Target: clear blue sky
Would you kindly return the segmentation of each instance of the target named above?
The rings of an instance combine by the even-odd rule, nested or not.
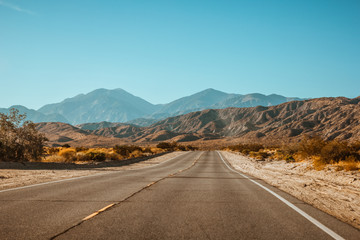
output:
[[[86,93],[98,88],[122,88],[153,103],[165,103],[210,87],[227,92],[244,94],[257,92],[265,94],[275,93],[287,96],[308,97],[337,96],[354,97],[360,95],[360,1],[318,0],[280,1],[202,0],[145,0],[83,1],[63,0],[59,1],[39,0],[0,0],[0,108],[17,104],[36,109],[47,103],[54,103],[81,93]]]

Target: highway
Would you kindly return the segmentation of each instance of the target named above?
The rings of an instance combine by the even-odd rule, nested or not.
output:
[[[154,166],[141,169],[114,172],[45,184],[19,189],[0,191],[0,239],[360,239],[360,231],[313,207],[269,185],[262,181],[235,171],[217,151],[191,152]]]

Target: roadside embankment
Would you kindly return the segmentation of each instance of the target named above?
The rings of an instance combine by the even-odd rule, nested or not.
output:
[[[53,163],[31,162],[24,163],[14,162],[0,162],[0,190],[47,182],[96,174],[108,172],[137,169],[158,164],[178,156],[187,153],[185,152],[173,152],[165,154],[151,156],[154,158],[149,157],[117,161],[112,161],[97,163],[86,163],[82,164],[66,163]]]
[[[310,162],[296,162],[288,163],[284,161],[269,160],[261,161],[250,158],[237,153],[222,151],[223,155],[234,168],[242,172],[263,180],[269,184],[274,186],[284,191],[309,204],[314,206],[331,215],[360,229],[360,171],[338,171],[334,168],[328,167],[320,171],[314,170]]]

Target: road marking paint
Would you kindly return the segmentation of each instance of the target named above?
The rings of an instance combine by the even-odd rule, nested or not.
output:
[[[149,187],[156,183],[157,182],[153,182],[149,184],[146,186]]]
[[[280,200],[291,208],[297,212],[316,226],[322,230],[333,238],[337,240],[343,240],[345,239],[324,225],[314,218],[309,215],[305,212],[297,207],[293,204],[276,193],[261,184],[257,182],[245,175],[235,170],[228,165],[223,158],[221,154],[217,151],[221,159],[226,166],[232,171],[240,175],[259,186]]]
[[[94,174],[83,176],[71,178],[64,179],[47,182],[35,184],[24,186],[12,188],[8,189],[0,190],[0,193],[10,191],[17,190],[34,187],[44,185],[55,183],[63,182],[68,181],[80,179],[90,177],[99,176],[103,175],[110,174],[122,171],[123,170],[118,170],[120,171],[110,171],[112,172]],[[176,156],[170,159],[155,165],[141,168],[135,169],[130,169],[124,171],[128,171],[139,170],[149,168],[161,165],[162,164],[189,153],[190,152],[180,155]]]
[[[82,219],[82,221],[86,221],[92,218],[102,212],[103,212],[108,209],[115,205],[115,203],[114,203],[112,204],[111,204],[101,209],[96,212],[93,213],[86,217]]]
[[[156,181],[152,182],[144,187],[138,191],[132,194],[126,198],[122,201],[115,203],[109,205],[97,211],[82,219],[82,222],[90,219],[110,208],[115,205],[117,205],[133,196],[138,193],[161,181],[162,180],[166,179],[168,176],[172,175],[176,175],[176,172],[175,174],[171,174],[166,177],[160,179]],[[179,171],[177,172],[181,172],[187,170],[193,166],[195,165],[195,164],[203,153],[201,153],[198,159],[197,159],[187,168]],[[172,159],[179,157],[177,156],[173,158]],[[178,155],[181,156],[183,155]]]

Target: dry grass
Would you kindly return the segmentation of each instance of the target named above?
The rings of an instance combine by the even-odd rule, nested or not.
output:
[[[108,160],[120,161],[125,159],[142,157],[149,156],[170,151],[179,151],[194,150],[196,147],[179,145],[176,143],[161,143],[156,146],[147,146],[123,145],[117,145],[112,148],[105,148],[101,147],[97,148],[77,147],[76,148],[68,146],[58,147],[45,147],[45,155],[41,162],[55,162],[78,163],[82,162],[93,161],[100,162]]]
[[[306,136],[303,140],[298,143],[289,144],[278,147],[271,146],[271,147],[259,144],[238,144],[229,146],[223,149],[242,153],[256,159],[262,160],[266,159],[281,160],[285,160],[288,162],[312,161],[313,168],[317,170],[322,170],[328,165],[336,166],[336,170],[354,171],[359,170],[360,158],[360,142],[350,143],[343,141],[339,141],[335,140],[331,141],[325,141],[321,138],[317,136],[313,137]]]

